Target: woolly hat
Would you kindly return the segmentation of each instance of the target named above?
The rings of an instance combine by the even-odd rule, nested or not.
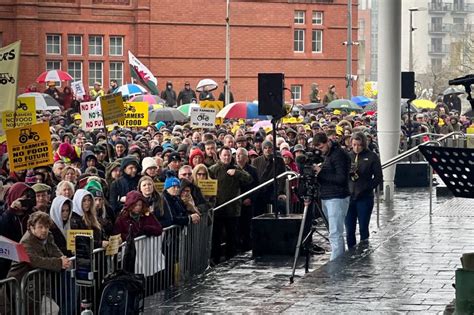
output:
[[[290,147],[288,143],[284,142],[282,143],[281,143],[279,148],[282,153],[285,149],[287,150],[290,150]]]
[[[262,144],[262,148],[264,147],[268,147],[273,148],[273,143],[271,141],[267,140],[265,140]]]
[[[178,152],[173,152],[169,155],[168,160],[169,163],[173,161],[181,162],[181,157]]]
[[[58,155],[60,159],[67,163],[77,160],[78,158],[76,151],[72,145],[68,143],[61,143],[59,146],[58,151]]]
[[[188,146],[187,144],[183,143],[182,143],[178,146],[177,151],[178,152],[182,151],[187,152]]]
[[[27,170],[25,178],[25,183],[30,184],[35,184],[36,182],[36,175],[34,171],[34,170],[29,169],[31,170]]]
[[[292,153],[288,150],[286,150],[282,151],[282,157],[287,157],[291,159],[292,160],[294,160],[294,157]]]
[[[153,147],[152,152],[152,156],[156,156],[159,152],[161,156],[161,152],[163,152],[163,147],[161,145],[157,145]]]
[[[174,177],[167,177],[164,184],[164,188],[165,190],[171,187],[176,186],[180,187],[180,180],[178,178]]]
[[[124,170],[127,166],[134,163],[138,170],[140,166],[138,160],[135,156],[129,156],[131,155],[124,157],[121,162],[120,167],[121,171],[125,171]]]
[[[91,180],[85,185],[84,189],[90,192],[93,196],[94,197],[103,197],[102,185],[97,181],[93,180]]]
[[[126,196],[126,200],[124,205],[124,209],[130,210],[132,206],[134,206],[137,202],[141,200],[143,202],[143,206],[146,207],[148,203],[147,202],[144,196],[139,192],[135,190],[131,190],[133,191],[128,192]]]
[[[142,162],[142,175],[144,175],[147,169],[150,168],[154,167],[157,168],[157,164],[154,158],[150,157],[145,157]]]
[[[157,123],[156,122],[155,127],[158,129],[156,130],[161,130],[159,129],[166,126],[166,124],[162,121],[161,121]]]

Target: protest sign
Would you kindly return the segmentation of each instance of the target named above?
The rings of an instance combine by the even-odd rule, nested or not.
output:
[[[198,186],[201,190],[204,196],[216,196],[217,194],[218,183],[217,180],[209,179],[207,180],[199,180],[198,182]]]
[[[124,102],[125,114],[125,118],[122,122],[118,122],[120,126],[128,128],[133,127],[144,127],[148,126],[148,102]]]
[[[100,100],[102,111],[104,122],[105,125],[109,125],[114,123],[118,123],[122,122],[125,117],[124,114],[124,109],[122,97],[121,93],[108,94],[100,98]]]
[[[467,148],[474,148],[474,127],[470,127],[466,129],[467,143]]]
[[[29,126],[35,124],[36,124],[36,114],[35,97],[22,97],[17,99],[15,111],[7,111],[2,113],[2,125],[3,129],[9,129],[17,127]]]
[[[108,241],[109,241],[108,245],[106,248],[106,256],[110,256],[114,255],[118,253],[119,247],[122,242],[122,239],[120,234],[115,235],[111,236],[110,236]]]
[[[191,127],[194,128],[214,128],[215,126],[215,121],[216,113],[215,109],[214,109],[191,107],[190,109]]]
[[[93,230],[68,230],[67,233],[67,250],[74,252],[75,248],[75,240],[77,235],[88,236],[93,237]]]
[[[20,57],[21,41],[18,41],[7,46],[0,48],[0,96],[0,111],[14,111],[16,102],[18,78],[18,72]]]
[[[11,170],[16,171],[53,164],[53,152],[51,144],[51,137],[48,123],[40,123],[29,126],[9,129],[6,130],[6,134],[10,166]]]
[[[201,101],[200,103],[200,107],[202,108],[206,108],[215,109],[217,113],[218,112],[224,108],[224,103],[221,101]]]
[[[164,182],[155,182],[154,184],[155,190],[161,193],[162,191],[163,193],[164,187]]]
[[[80,81],[71,82],[71,88],[74,94],[78,97],[82,99],[83,96],[86,95],[85,89],[83,84],[82,80],[78,80]]]
[[[101,108],[99,102],[84,102],[80,104],[80,108],[82,120],[82,128],[87,131],[96,129],[103,128],[103,121]]]

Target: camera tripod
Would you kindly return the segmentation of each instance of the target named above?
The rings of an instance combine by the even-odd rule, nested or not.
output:
[[[321,217],[327,230],[329,231],[329,227],[327,219],[319,205],[318,206],[317,201],[309,197],[304,197],[304,209],[297,242],[295,252],[292,274],[290,277],[290,283],[294,283],[294,278],[296,267],[297,261],[300,253],[301,245],[305,250],[305,273],[309,272],[310,245],[314,232],[329,242],[329,239],[315,228],[317,228],[316,216],[314,216],[316,210]],[[304,232],[306,224],[307,216],[310,210],[313,218],[314,218],[310,224],[311,224],[310,230],[304,238],[303,237]]]

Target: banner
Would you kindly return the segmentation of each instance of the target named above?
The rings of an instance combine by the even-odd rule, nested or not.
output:
[[[159,95],[158,87],[158,82],[156,78],[150,70],[143,64],[128,50],[129,61],[131,76],[137,80],[144,85],[148,87],[152,94]]]
[[[18,262],[30,262],[29,256],[24,248],[23,244],[18,243],[11,240],[3,236],[0,236],[0,258],[2,258]]]
[[[197,184],[201,191],[204,196],[216,196],[217,194],[218,182],[217,180],[209,179],[207,180],[199,180]]]
[[[100,105],[100,102],[84,102],[80,104],[80,109],[82,121],[82,129],[88,131],[96,129],[103,128],[103,122],[102,113]]]
[[[190,117],[191,127],[194,128],[215,128],[216,111],[215,109],[203,108],[191,107],[190,110]]]
[[[28,126],[36,124],[36,114],[35,97],[22,97],[17,99],[16,104],[15,111],[7,111],[2,113],[2,125],[3,129],[11,129],[11,128]]]
[[[102,97],[100,99],[104,123],[106,125],[123,122],[124,116],[124,110],[122,96],[120,92],[119,93],[109,94]]]
[[[73,252],[75,251],[75,240],[77,235],[88,236],[93,237],[93,230],[67,230],[67,250],[69,250]]]
[[[120,126],[128,128],[135,127],[148,127],[148,114],[149,116],[148,107],[148,102],[125,102],[124,105],[125,115],[125,119],[119,123]]]
[[[0,49],[0,111],[14,111],[16,102],[18,78],[18,72],[20,57],[21,41],[18,41]]]
[[[86,93],[82,80],[78,80],[80,81],[71,82],[71,88],[73,92],[76,96],[82,99],[83,96],[87,94]]]
[[[53,152],[51,144],[51,137],[48,123],[40,123],[25,127],[14,128],[6,130],[6,134],[9,160],[11,170],[16,171],[53,164]]]

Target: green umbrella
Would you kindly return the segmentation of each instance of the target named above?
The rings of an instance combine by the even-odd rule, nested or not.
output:
[[[338,99],[333,101],[332,101],[328,104],[326,108],[332,110],[336,110],[336,109],[340,110],[353,111],[362,111],[362,108],[352,101],[347,99]]]
[[[189,117],[190,115],[191,109],[192,107],[196,107],[199,108],[200,106],[199,104],[193,103],[187,103],[189,104],[184,104],[178,107],[177,109],[181,112],[186,116]]]

